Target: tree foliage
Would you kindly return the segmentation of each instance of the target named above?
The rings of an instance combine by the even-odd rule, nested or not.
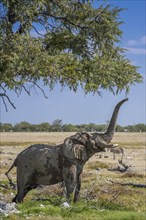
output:
[[[142,77],[137,71],[137,67],[133,66],[130,61],[125,57],[124,50],[118,44],[122,35],[120,28],[121,20],[119,16],[122,9],[120,8],[97,2],[97,8],[94,7],[94,1],[88,0],[72,0],[74,1],[62,0],[0,0],[0,7],[0,83],[1,91],[0,95],[7,109],[6,100],[14,107],[15,107],[7,94],[7,90],[13,90],[19,96],[23,90],[29,94],[32,88],[39,88],[44,94],[44,90],[40,86],[39,81],[41,81],[52,90],[58,82],[62,87],[67,86],[72,90],[76,91],[80,85],[86,93],[91,92],[96,92],[100,93],[102,89],[107,89],[115,93],[117,93],[124,89],[128,91],[131,84],[142,82]]]

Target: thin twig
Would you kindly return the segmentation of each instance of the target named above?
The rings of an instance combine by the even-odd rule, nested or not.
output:
[[[0,86],[4,91],[6,94],[6,89],[1,85]]]
[[[3,96],[2,95],[2,99],[6,110],[7,113],[8,111],[7,106],[5,100]]]
[[[37,34],[43,37],[44,37],[44,35],[38,32],[36,28],[32,25],[33,29],[35,30]]]
[[[7,106],[5,101],[5,97],[6,98],[13,108],[16,109],[15,105],[13,104],[7,94],[3,93],[0,93],[0,97],[1,96],[6,109],[6,111],[8,111]]]
[[[22,86],[26,93],[30,96],[30,91],[28,91],[28,90],[23,84]]]
[[[33,86],[36,86],[40,89],[44,96],[44,97],[48,99],[48,98],[45,93],[43,89],[35,82],[33,82],[29,81],[35,85]]]

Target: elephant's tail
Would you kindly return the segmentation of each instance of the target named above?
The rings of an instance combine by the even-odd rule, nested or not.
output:
[[[7,177],[9,181],[9,183],[15,190],[16,187],[11,178],[8,174],[13,168],[17,166],[17,158],[16,158],[13,163],[9,169],[5,174]]]

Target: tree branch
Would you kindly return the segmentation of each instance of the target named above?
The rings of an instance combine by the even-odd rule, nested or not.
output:
[[[22,87],[29,96],[30,96],[30,91],[28,91],[28,90],[23,84]]]
[[[146,188],[146,184],[140,184],[130,183],[132,182],[128,183],[125,183],[115,182],[111,180],[109,180],[110,182],[114,184],[118,184],[124,186],[130,186],[142,188]]]
[[[8,111],[7,106],[5,100],[3,96],[2,95],[2,99],[6,110],[7,113]]]
[[[87,26],[82,26],[78,24],[76,24],[72,22],[68,19],[65,17],[61,16],[57,16],[50,14],[46,12],[43,12],[40,14],[44,15],[49,16],[57,20],[63,20],[76,27],[83,29],[88,28]]]
[[[36,28],[32,25],[33,29],[35,30],[37,34],[43,37],[44,37],[44,35],[38,32]]]
[[[48,26],[49,26],[53,29],[56,27],[54,26],[48,22],[43,21],[41,18],[38,18],[38,23],[39,23],[44,26],[47,31]],[[49,30],[50,30],[50,29],[49,28]]]
[[[5,106],[6,112],[8,112],[7,105],[5,101],[5,97],[7,99],[11,106],[15,109],[16,109],[15,105],[12,103],[10,99],[6,93],[0,93],[0,97],[2,97],[3,102]]]
[[[32,84],[40,89],[44,96],[44,97],[48,99],[48,98],[45,93],[44,91],[36,82],[30,81]]]

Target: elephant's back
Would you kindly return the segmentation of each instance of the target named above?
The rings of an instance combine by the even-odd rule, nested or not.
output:
[[[49,160],[52,164],[52,161],[58,160],[59,155],[59,151],[60,151],[58,147],[54,146],[50,146],[46,144],[34,144],[36,145],[31,145],[31,146],[27,148],[18,155],[17,160],[17,167],[19,163],[20,164],[25,164],[30,167],[30,166],[36,168],[34,169],[39,168],[43,166],[49,162]]]
[[[50,150],[52,151],[54,147],[55,146],[51,146],[46,144],[35,144],[33,145],[32,145],[27,148],[21,152],[19,153],[18,157],[21,157],[29,155],[35,155],[39,153],[40,154],[45,152],[49,152]]]

